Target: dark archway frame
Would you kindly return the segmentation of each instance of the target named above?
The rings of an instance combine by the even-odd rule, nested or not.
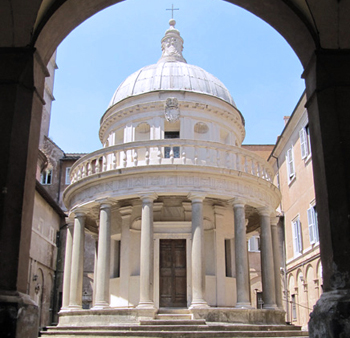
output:
[[[350,180],[349,176],[350,160],[350,26],[348,18],[350,4],[346,0],[332,3],[309,0],[304,2],[293,0],[230,0],[230,2],[248,10],[274,27],[287,41],[293,49],[304,67],[303,76],[306,82],[307,104],[310,126],[316,195],[319,214],[320,245],[324,279],[324,293],[314,311],[310,324],[310,337],[330,337],[338,332],[350,336],[349,327],[350,315],[346,309],[350,307],[350,198]],[[8,295],[18,297],[23,300],[26,286],[35,182],[35,172],[43,97],[44,79],[48,74],[46,66],[51,55],[58,45],[72,30],[89,17],[101,10],[120,1],[116,0],[69,0],[35,1],[13,0],[1,5],[0,18],[5,28],[0,33],[0,107],[2,130],[1,134],[0,201],[0,302],[5,309],[9,307]],[[21,318],[16,318],[10,326],[9,333],[22,332],[22,337],[26,334],[21,325]]]

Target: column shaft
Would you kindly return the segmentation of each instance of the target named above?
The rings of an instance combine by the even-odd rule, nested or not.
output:
[[[110,252],[111,236],[110,232],[111,220],[111,204],[107,203],[103,203],[100,207],[99,237],[98,240],[98,248],[96,284],[96,288],[95,303],[94,308],[102,308],[109,307],[109,300],[110,296],[109,292],[110,274]]]
[[[268,213],[265,212],[260,215],[261,221],[261,260],[262,280],[264,308],[268,308],[272,309],[276,308],[275,281],[274,261],[273,254],[272,237],[271,232],[270,217]]]
[[[153,261],[154,257],[153,240],[153,201],[155,197],[149,196],[142,196],[142,208],[141,231],[140,265],[140,299],[139,303],[138,308],[154,308],[153,299]]]
[[[132,206],[127,206],[119,209],[122,217],[121,235],[120,264],[120,296],[123,302],[122,306],[129,306],[129,293],[130,261],[130,221],[132,209]]]
[[[191,196],[192,202],[192,298],[191,307],[208,307],[207,303],[204,299],[205,291],[205,270],[204,247],[204,239],[203,216],[203,197],[199,197]]]
[[[63,309],[68,309],[69,305],[70,293],[71,267],[72,259],[73,233],[73,228],[72,224],[67,226],[66,237],[65,259],[64,266],[63,287],[62,308]]]
[[[245,215],[244,204],[242,203],[238,203],[234,205],[234,218],[235,240],[235,254],[236,276],[237,297],[237,301],[236,308],[251,308],[249,290],[249,268],[246,235]]]
[[[84,235],[85,215],[82,213],[76,213],[74,224],[73,248],[72,251],[71,275],[70,286],[70,295],[69,308],[76,309],[82,309],[82,297],[83,275],[84,249]]]
[[[281,276],[280,272],[281,264],[281,250],[280,248],[281,244],[279,240],[277,225],[279,218],[275,217],[271,217],[271,222],[272,239],[273,247],[274,266],[275,276],[275,287],[276,301],[277,307],[281,309],[283,308],[282,299],[282,293]]]

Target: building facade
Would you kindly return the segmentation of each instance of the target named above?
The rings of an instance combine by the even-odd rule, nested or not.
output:
[[[301,326],[306,329],[312,309],[322,292],[322,267],[320,259],[319,241],[317,215],[317,208],[315,196],[312,163],[312,155],[307,111],[305,107],[306,98],[304,93],[292,114],[286,121],[286,125],[269,158],[269,162],[273,165],[276,175],[275,184],[279,186],[282,197],[280,210],[284,218],[285,238],[285,257],[286,261],[285,292],[284,296],[287,315],[287,321]]]

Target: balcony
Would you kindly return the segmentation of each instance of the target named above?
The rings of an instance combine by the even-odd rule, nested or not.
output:
[[[160,139],[156,140],[139,141],[121,144],[112,146],[98,150],[83,157],[75,163],[70,172],[71,183],[73,184],[87,177],[100,174],[106,172],[120,169],[151,166],[174,165],[180,166],[182,165],[198,167],[198,166],[222,169],[232,170],[248,174],[272,183],[273,177],[273,169],[265,160],[253,153],[239,147],[213,142],[195,140],[173,139]]]

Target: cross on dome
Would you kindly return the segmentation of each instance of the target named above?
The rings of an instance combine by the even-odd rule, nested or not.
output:
[[[179,10],[179,8],[174,8],[173,4],[172,3],[172,8],[170,9],[165,9],[167,10],[171,10],[172,12],[172,17],[171,17],[173,20],[173,16],[174,10]]]

